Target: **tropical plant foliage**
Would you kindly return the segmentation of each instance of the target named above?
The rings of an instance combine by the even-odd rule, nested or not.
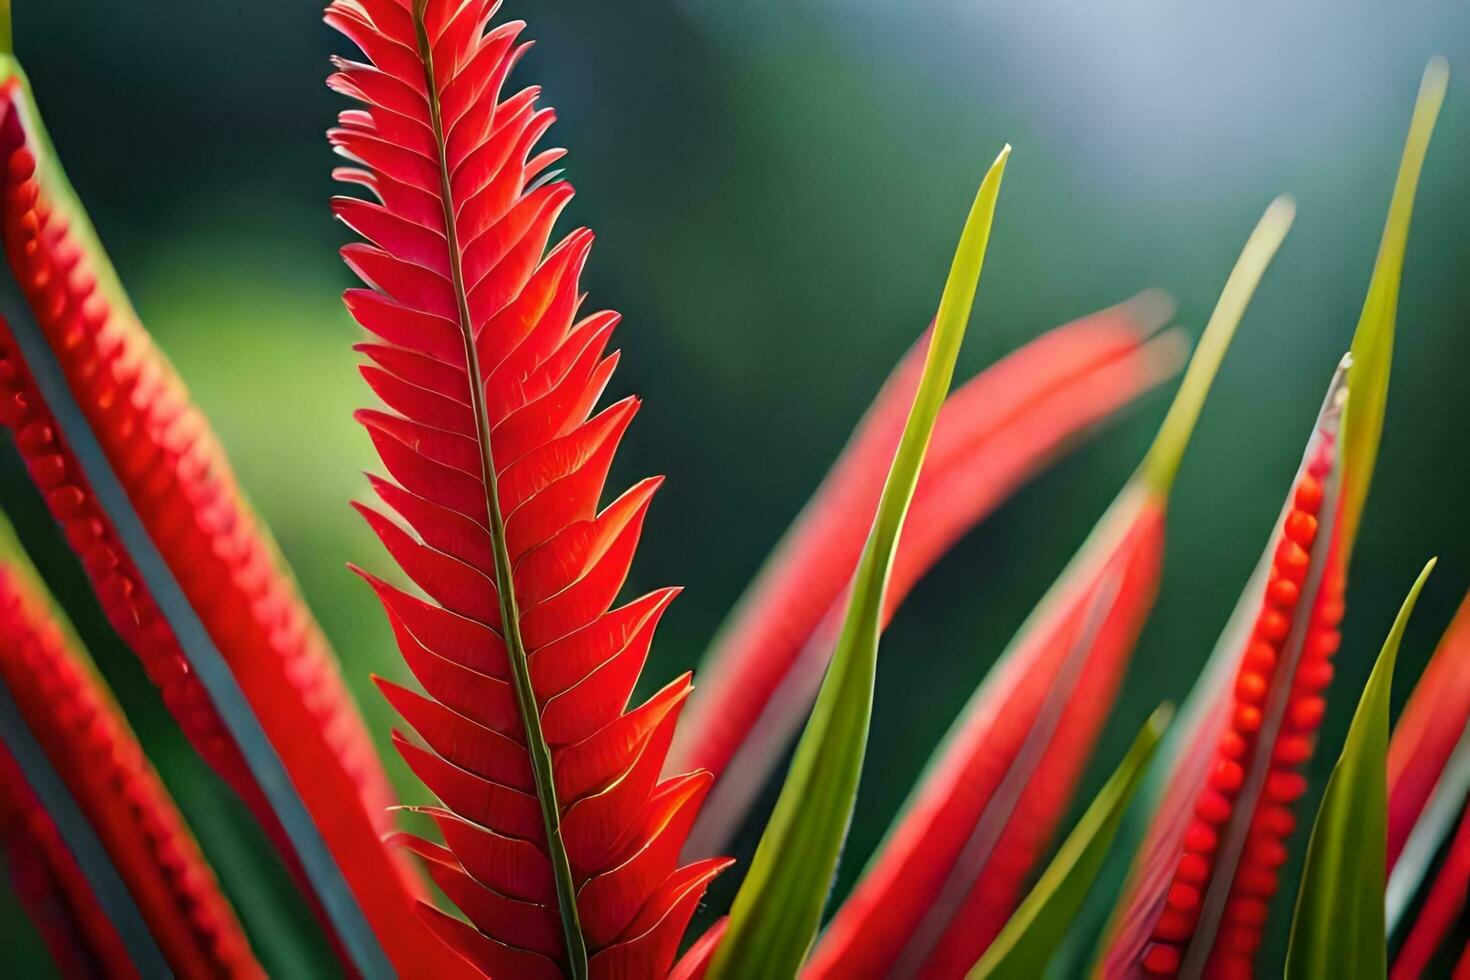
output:
[[[13,279],[0,328],[0,422],[89,580],[108,622],[140,661],[189,743],[241,799],[274,847],[347,973],[367,977],[1033,977],[1096,940],[1091,971],[1109,977],[1250,975],[1277,895],[1296,896],[1287,972],[1301,977],[1421,975],[1434,959],[1470,955],[1445,946],[1470,882],[1470,600],[1457,618],[1396,727],[1389,725],[1392,671],[1426,567],[1388,635],[1312,827],[1301,885],[1282,880],[1341,643],[1351,561],[1387,416],[1397,301],[1417,180],[1447,81],[1441,62],[1427,70],[1360,322],[1343,363],[1302,367],[1331,380],[1258,568],[1175,724],[1162,706],[1068,834],[1064,825],[1162,581],[1170,495],[1209,388],[1296,213],[1289,197],[1271,202],[1229,274],[1151,449],[964,707],[847,900],[827,908],[862,781],[883,631],[902,599],[954,543],[1052,459],[1179,369],[1185,343],[1151,293],[1053,330],[950,391],[988,250],[1020,219],[1001,200],[1008,145],[981,180],[929,327],[890,377],[843,452],[709,649],[698,694],[688,673],[635,697],[657,626],[679,589],[623,595],[661,476],[606,493],[617,449],[640,407],[636,395],[600,405],[621,355],[608,349],[619,315],[590,307],[580,282],[594,236],[556,226],[574,191],[554,166],[566,151],[541,147],[555,114],[514,80],[525,24],[498,20],[495,0],[331,0],[324,17],[359,53],[335,59],[327,85],[350,101],[328,139],[343,158],[333,212],[359,238],[340,252],[360,281],[343,299],[367,338],[355,348],[376,403],[357,412],[382,464],[359,511],[393,561],[359,573],[380,602],[412,685],[377,679],[405,727],[392,740],[424,793],[396,801],[337,663],[203,417],[140,321],[62,168],[10,44],[7,4],[0,3],[0,236]],[[14,887],[66,976],[260,976],[268,936],[248,934],[182,815],[12,534],[0,529],[0,838]],[[728,913],[698,937],[685,936],[736,830],[762,828]],[[790,750],[772,813],[756,804]]]

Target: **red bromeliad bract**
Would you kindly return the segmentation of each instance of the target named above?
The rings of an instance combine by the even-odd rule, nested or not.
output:
[[[114,703],[76,654],[40,599],[16,571],[0,564],[0,683],[107,853],[171,968],[181,976],[263,977],[241,929],[181,817]],[[49,935],[69,934],[86,944],[72,954],[112,972],[129,964],[110,922],[101,914],[71,855],[38,805],[21,768],[0,742],[0,810],[11,813],[21,836],[14,842],[30,841],[40,852],[31,854],[33,884],[53,883],[69,922],[50,920]]]
[[[677,869],[677,856],[711,778],[706,771],[657,781],[690,680],[681,676],[636,709],[625,710],[657,623],[677,590],[662,589],[609,611],[626,578],[657,479],[643,480],[599,511],[599,502],[616,447],[639,405],[630,397],[592,415],[617,359],[604,351],[618,316],[607,311],[582,315],[578,281],[593,235],[578,229],[547,251],[555,220],[572,195],[571,186],[544,173],[562,151],[534,149],[553,119],[532,87],[502,98],[506,76],[523,51],[518,21],[485,30],[497,4],[485,0],[337,0],[326,19],[361,47],[371,64],[341,60],[329,84],[364,105],[343,112],[331,143],[357,165],[336,171],[340,179],[366,187],[375,199],[338,198],[335,213],[371,243],[345,246],[343,258],[371,288],[349,290],[346,305],[376,340],[362,345],[364,377],[390,410],[359,412],[392,480],[373,478],[373,488],[403,524],[364,504],[360,510],[401,568],[432,600],[425,601],[371,576],[406,661],[429,697],[383,681],[384,692],[428,747],[399,736],[401,754],[444,806],[423,808],[440,827],[445,847],[409,837],[407,843],[473,926],[422,905],[422,912],[443,940],[481,970],[504,977],[651,977],[666,972],[705,884],[729,862],[715,858]]]

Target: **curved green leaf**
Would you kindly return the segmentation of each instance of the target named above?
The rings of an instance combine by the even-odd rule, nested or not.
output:
[[[968,974],[968,980],[983,978],[1016,978],[1022,980],[1040,976],[1068,932],[1071,922],[1082,906],[1104,862],[1131,799],[1140,786],[1174,710],[1167,703],[1155,710],[1135,739],[1128,753],[1093,801],[1042,876],[982,958]]]
[[[1368,291],[1351,346],[1352,361],[1348,378],[1349,395],[1343,423],[1344,480],[1341,510],[1341,537],[1344,559],[1350,554],[1369,489],[1383,427],[1393,349],[1397,303],[1415,194],[1427,149],[1448,83],[1448,68],[1444,58],[1434,57],[1425,68]]]
[[[1425,581],[1436,563],[1431,558],[1411,588],[1393,624],[1357,708],[1340,757],[1333,770],[1312,829],[1289,942],[1285,974],[1287,978],[1386,976],[1385,894],[1387,781],[1386,760],[1390,734],[1389,713],[1393,670],[1403,633]]]
[[[1230,274],[1187,368],[1179,389],[1138,472],[1138,479],[1159,497],[1167,497],[1215,376],[1258,285],[1290,228],[1295,217],[1295,202],[1289,195],[1280,195],[1271,202],[1249,238]]]
[[[979,280],[1000,185],[1011,147],[1006,146],[985,176],[969,214],[941,298],[931,342],[913,404],[883,490],[871,532],[855,572],[845,621],[810,719],[802,735],[774,811],[731,910],[729,928],[710,968],[710,977],[794,977],[814,940],[853,810],[867,742],[883,600],[896,547],[938,413],[947,394]]]

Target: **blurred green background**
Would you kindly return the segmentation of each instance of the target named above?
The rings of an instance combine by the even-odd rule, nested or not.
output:
[[[1465,358],[1470,349],[1470,10],[1462,3],[1295,4],[1035,3],[656,0],[638,5],[507,2],[538,42],[517,77],[543,85],[578,195],[565,228],[587,223],[601,236],[585,279],[595,304],[622,310],[624,359],[610,395],[639,392],[647,401],[621,455],[615,485],[658,471],[671,477],[652,514],[630,590],[677,582],[688,588],[667,618],[644,682],[650,689],[695,662],[718,623],[827,467],[885,375],[931,315],[967,203],[984,168],[1004,141],[1015,145],[962,372],[966,376],[1045,329],[1155,285],[1175,295],[1180,322],[1198,331],[1248,230],[1273,194],[1295,193],[1299,217],[1227,359],[1175,491],[1163,593],[1080,795],[1088,799],[1155,703],[1183,697],[1266,541],[1326,382],[1356,323],[1420,71],[1431,53],[1450,57],[1452,85],[1421,185],[1399,315],[1400,336],[1385,443],[1357,560],[1338,681],[1315,767],[1313,806],[1372,660],[1407,586],[1430,553],[1442,558],[1409,632],[1397,688],[1400,702],[1470,580]],[[404,675],[373,599],[343,564],[388,565],[346,503],[363,492],[372,450],[348,416],[369,398],[349,349],[357,334],[337,299],[350,278],[333,253],[348,236],[328,215],[331,157],[322,134],[341,104],[321,84],[337,43],[313,2],[92,4],[15,0],[15,40],[60,153],[145,319],[212,419],[245,485],[273,527],[384,745],[392,723],[367,674]],[[1158,393],[1021,493],[949,555],[908,602],[885,637],[868,765],[835,897],[848,890],[939,736],[1139,459],[1167,401]],[[330,971],[319,940],[227,795],[189,754],[129,655],[116,647],[16,466],[7,456],[0,495],[68,605],[258,938],[267,936],[278,974]],[[40,972],[36,945],[7,894],[0,902],[0,962]],[[1269,944],[1270,965],[1280,958],[1292,896],[1282,895]],[[737,878],[729,874],[710,901],[721,910]],[[404,778],[406,800],[426,794]]]

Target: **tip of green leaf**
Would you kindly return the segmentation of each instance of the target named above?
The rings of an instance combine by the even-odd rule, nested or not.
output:
[[[1344,485],[1342,499],[1341,538],[1344,555],[1350,554],[1370,485],[1384,421],[1393,349],[1397,303],[1415,194],[1430,139],[1447,90],[1449,66],[1441,56],[1429,61],[1421,82],[1368,291],[1352,343],[1353,362],[1348,378],[1349,395],[1344,424]]]
[[[1280,246],[1295,216],[1295,204],[1291,197],[1284,195],[1272,201],[1249,238],[1229,277],[1186,370],[1185,376],[1157,436],[1140,469],[1138,477],[1149,490],[1161,497],[1167,496],[1213,380],[1260,279]]]
[[[12,20],[11,13],[11,0],[0,0],[0,54],[13,54]]]
[[[1171,722],[1175,713],[1175,707],[1173,703],[1165,701],[1161,703],[1152,713],[1145,723],[1145,730],[1151,737],[1160,738]]]

